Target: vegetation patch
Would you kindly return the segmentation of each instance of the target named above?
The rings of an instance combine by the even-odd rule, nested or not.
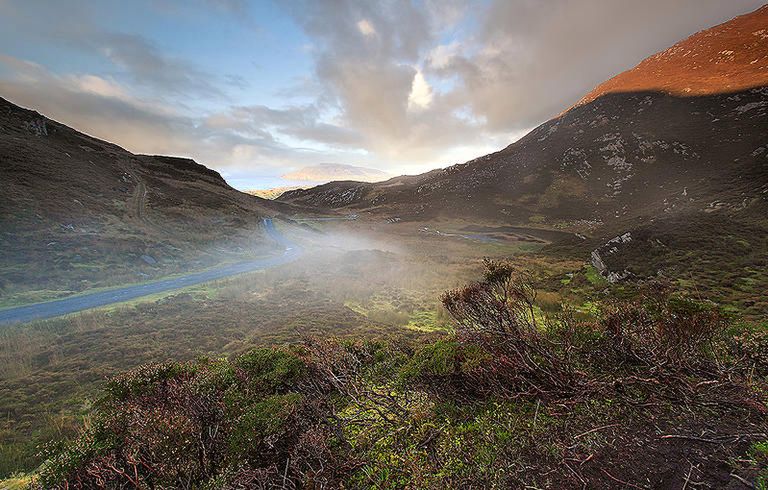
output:
[[[759,358],[744,354],[758,349],[746,335],[763,332],[734,325],[711,303],[704,303],[654,284],[633,301],[614,299],[600,304],[596,320],[580,321],[565,312],[549,314],[537,309],[533,276],[505,263],[487,261],[484,280],[446,292],[442,299],[456,330],[419,343],[399,336],[386,339],[308,340],[290,347],[253,349],[233,358],[201,358],[193,361],[144,366],[111,380],[76,439],[49,447],[47,459],[34,474],[33,487],[52,488],[107,486],[226,488],[312,487],[335,488],[570,488],[659,487],[674,481],[681,486],[692,480],[716,487],[735,479],[765,486],[766,384],[768,373]]]

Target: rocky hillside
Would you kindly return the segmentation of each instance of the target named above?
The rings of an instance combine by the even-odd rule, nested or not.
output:
[[[117,146],[88,136],[0,98],[0,180],[4,183],[0,197],[0,297],[3,303],[43,299],[91,287],[141,279],[214,263],[233,253],[262,250],[271,245],[259,235],[258,228],[261,217],[275,214],[285,206],[242,193],[230,187],[218,173],[188,159],[158,156],[135,155]]]
[[[405,219],[429,219],[441,216],[512,222],[543,221],[585,231],[625,218],[657,215],[685,209],[734,209],[742,206],[743,196],[749,196],[748,202],[761,201],[768,177],[763,163],[766,159],[765,118],[768,111],[768,88],[754,88],[741,93],[684,98],[653,92],[606,95],[591,103],[574,108],[559,118],[546,123],[503,150],[466,163],[418,176],[400,177],[381,183],[335,182],[307,190],[288,191],[279,200],[324,207],[393,214]]]
[[[398,177],[382,183],[334,182],[311,189],[288,192],[280,200],[310,204],[314,206],[402,214],[404,219],[463,215],[476,218],[523,221],[540,214],[552,223],[573,220],[597,224],[624,216],[657,214],[689,206],[694,200],[708,207],[720,194],[761,194],[766,154],[766,112],[768,108],[768,6],[711,29],[696,34],[594,89],[582,102],[559,117],[541,125],[519,141],[498,152],[464,163],[418,176]]]
[[[405,220],[424,220],[443,217],[512,224],[531,224],[568,229],[585,237],[556,249],[588,258],[592,251],[629,232],[632,240],[611,245],[596,263],[610,279],[663,272],[679,273],[691,267],[711,272],[713,264],[730,263],[737,258],[752,257],[734,267],[734,274],[750,275],[768,246],[768,124],[768,8],[763,8],[691,37],[598,87],[582,102],[501,151],[464,163],[418,176],[400,177],[381,183],[335,182],[307,190],[287,192],[279,200]]]

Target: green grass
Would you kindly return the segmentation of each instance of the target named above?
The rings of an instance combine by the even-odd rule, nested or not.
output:
[[[452,328],[446,318],[439,318],[438,311],[432,310],[423,310],[413,313],[405,327],[407,329],[423,332],[443,332],[450,331]]]
[[[602,277],[597,270],[592,265],[587,265],[584,269],[584,274],[587,280],[592,286],[599,287],[605,286],[609,284],[607,280]]]
[[[21,473],[19,473],[8,478],[0,481],[0,488],[4,490],[23,490],[28,489],[33,482],[34,481],[33,476]]]

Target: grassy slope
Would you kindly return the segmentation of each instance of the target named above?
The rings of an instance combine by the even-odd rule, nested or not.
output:
[[[746,364],[731,354],[745,347],[718,330],[713,341],[692,341],[688,349],[670,357],[664,350],[650,350],[656,343],[624,317],[625,343],[617,344],[612,321],[582,323],[552,318],[535,342],[539,353],[529,368],[502,354],[516,337],[473,336],[469,329],[436,338],[341,341],[318,340],[281,348],[255,350],[229,360],[208,358],[189,363],[153,364],[118,377],[106,387],[87,430],[39,471],[45,487],[99,473],[113,486],[125,481],[120,471],[170,487],[188,479],[213,488],[309,483],[348,488],[436,488],[457,487],[616,488],[617,484],[640,488],[677,488],[691,480],[719,489],[743,478],[761,488],[768,482],[767,425],[764,417],[767,358],[754,358]],[[639,310],[657,322],[691,326],[703,319],[718,322],[710,307],[675,298],[661,304],[656,294]],[[122,459],[125,451],[139,459]],[[87,476],[83,461],[92,462]],[[199,460],[201,448],[208,459]]]
[[[261,217],[278,214],[284,206],[239,192],[228,186],[218,173],[187,159],[133,154],[117,146],[91,137],[0,99],[0,177],[4,185],[0,198],[0,302],[10,304],[47,299],[87,289],[137,281],[206,266],[251,253],[265,253],[271,247],[258,230]]]
[[[233,279],[190,288],[180,292],[145,298],[123,305],[1,330],[0,350],[0,466],[4,472],[33,464],[36,444],[68,433],[106,377],[157,359],[193,359],[199,355],[236,354],[254,346],[295,341],[304,335],[379,335],[398,332],[410,337],[444,327],[446,317],[437,299],[441,291],[473,278],[482,256],[510,256],[521,250],[518,242],[491,244],[461,239],[423,236],[415,229],[400,230],[383,224],[383,230],[368,229],[366,224],[317,223],[312,225],[322,233],[306,231],[309,227],[283,229],[305,244],[308,252],[302,261],[274,270],[244,275]],[[567,263],[549,265],[559,277],[578,265]],[[364,240],[353,244],[352,236],[369,236]]]

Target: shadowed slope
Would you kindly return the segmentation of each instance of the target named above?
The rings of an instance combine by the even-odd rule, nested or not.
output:
[[[260,219],[277,213],[286,206],[242,193],[230,187],[218,173],[189,159],[159,156],[135,155],[113,144],[93,138],[0,98],[0,178],[4,185],[0,197],[0,246],[3,250],[0,266],[0,293],[8,303],[14,294],[31,294],[16,298],[21,302],[45,299],[95,286],[122,283],[217,263],[233,254],[246,252],[265,253],[272,247],[258,232]]]

